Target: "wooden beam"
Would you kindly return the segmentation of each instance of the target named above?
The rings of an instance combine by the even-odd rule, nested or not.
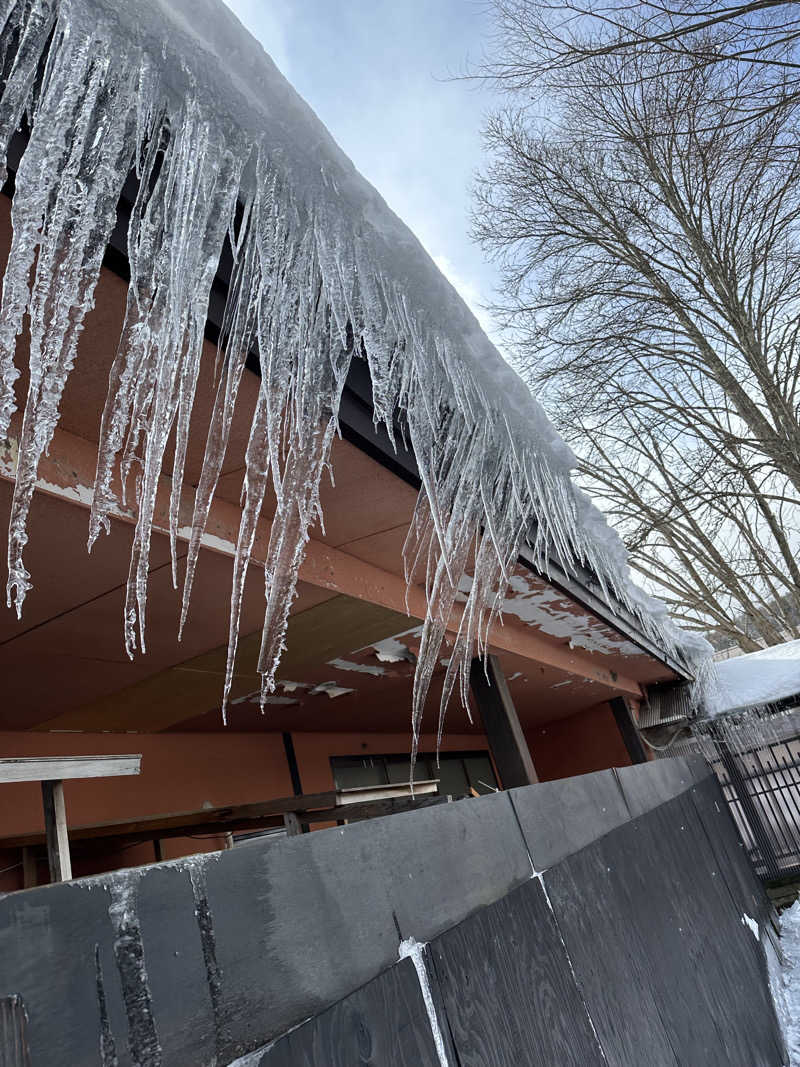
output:
[[[131,775],[139,774],[141,766],[141,755],[68,756],[23,758],[0,758],[0,784],[39,781],[48,781]]]
[[[404,578],[312,538],[307,542],[299,576],[302,581],[419,619],[427,617],[427,601],[425,590],[416,584],[407,588]],[[598,683],[614,691],[641,697],[642,689],[638,682],[603,666],[602,659],[570,649],[567,643],[552,640],[531,626],[516,623],[506,617],[503,625],[496,624],[488,635],[492,650],[512,652],[534,661]],[[41,458],[38,472],[37,491],[89,508],[91,504],[96,463],[96,445],[64,430],[56,429],[49,452]],[[203,547],[227,556],[234,556],[241,514],[237,505],[216,497],[210,510]],[[0,478],[13,482],[16,471],[16,456],[18,447],[18,421],[13,423],[5,447],[0,446]],[[169,506],[171,479],[161,474],[152,528],[165,534],[169,533]],[[251,561],[263,565],[272,527],[268,519],[262,518],[258,525]],[[186,487],[181,496],[180,512],[183,531],[190,529],[194,498],[193,492]],[[112,517],[129,524],[136,522],[135,511],[117,506],[111,513]],[[459,630],[462,608],[452,610],[447,626],[453,634]]]
[[[43,799],[46,840],[51,882],[69,881],[72,876],[63,787],[63,782],[59,780],[41,782]]]
[[[73,828],[69,833],[73,847],[95,842],[107,845],[111,842],[119,844],[146,841],[153,841],[157,861],[162,858],[161,839],[190,836],[194,834],[228,834],[234,831],[252,831],[273,827],[286,826],[289,833],[299,832],[296,827],[322,822],[351,821],[412,810],[444,799],[431,792],[413,797],[400,786],[395,788],[396,795],[339,804],[337,793],[333,792],[295,798],[280,798],[262,803],[201,810],[177,815],[144,817],[138,820],[124,821]],[[0,839],[0,848],[24,847],[31,848],[42,843],[44,836],[40,832]]]
[[[639,764],[648,762],[648,757],[637,726],[634,720],[627,701],[621,697],[617,697],[610,700],[611,709],[624,744],[633,764]]]
[[[337,795],[335,789],[323,793],[277,798],[262,802],[146,816],[136,819],[77,826],[69,829],[72,841],[82,841],[113,836],[135,837],[142,840],[154,840],[161,837],[180,836],[197,832],[213,832],[216,828],[221,832],[235,821],[243,824],[275,816],[281,821],[284,812],[335,808]],[[40,831],[0,839],[0,848],[11,848],[42,844],[45,838]]]
[[[532,758],[498,658],[490,654],[485,665],[482,659],[473,659],[471,668],[470,683],[491,751],[503,788],[508,789],[537,783],[538,779]]]

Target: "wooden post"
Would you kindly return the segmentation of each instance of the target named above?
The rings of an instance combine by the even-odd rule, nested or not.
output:
[[[472,690],[483,724],[498,773],[504,789],[538,783],[538,779],[530,752],[523,732],[498,657],[489,655],[485,667],[483,660],[477,658],[472,660],[470,680]]]
[[[36,887],[38,880],[37,867],[37,863],[34,849],[29,846],[23,846],[22,851],[23,881],[23,888],[27,888]]]
[[[64,797],[62,780],[44,780],[41,784],[42,789],[48,858],[51,882],[58,882],[70,880],[72,876]]]
[[[610,700],[611,709],[624,744],[633,764],[639,764],[648,762],[647,754],[636,724],[626,700],[621,697],[615,697]]]
[[[293,812],[286,812],[283,817],[287,835],[292,836],[298,835],[302,833],[302,827],[297,813]]]

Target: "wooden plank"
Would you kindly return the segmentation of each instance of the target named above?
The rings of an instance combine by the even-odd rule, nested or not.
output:
[[[177,836],[170,831],[189,832],[199,832],[199,826],[204,830],[225,827],[236,821],[245,823],[274,816],[282,816],[284,812],[321,808],[329,809],[336,805],[336,791],[332,790],[317,794],[309,794],[299,798],[294,796],[271,799],[263,802],[141,817],[137,819],[84,825],[70,828],[70,836],[73,841],[114,836],[128,836],[140,839],[153,839],[158,837]],[[44,838],[41,832],[0,838],[4,848],[41,844]]]
[[[490,654],[485,665],[482,659],[473,659],[471,668],[470,683],[498,773],[504,789],[538,783],[538,779],[532,758],[498,658]]]
[[[293,808],[288,803],[298,798],[286,798],[275,802],[218,809],[205,809],[180,815],[146,817],[136,820],[70,828],[69,834],[72,845],[95,841],[120,844],[138,841],[153,841],[157,861],[160,847],[156,840],[199,834],[222,834],[237,831],[252,831],[285,825],[284,815]],[[295,811],[302,826],[322,822],[335,822],[344,818],[353,821],[409,811],[441,802],[444,798],[434,794],[421,797],[395,797],[348,806],[343,810],[341,806],[329,806]],[[0,848],[34,847],[45,843],[45,835],[39,832],[0,839]],[[318,794],[323,797],[336,794]]]
[[[618,728],[624,744],[633,764],[648,763],[648,757],[642,740],[627,701],[621,697],[614,697],[609,702]]]
[[[142,756],[137,755],[70,756],[21,758],[0,758],[0,783],[36,782],[132,775],[140,773],[141,761]]]
[[[63,782],[56,780],[41,782],[43,799],[46,839],[51,882],[69,881],[72,876],[63,787]]]
[[[532,880],[495,903],[479,911],[434,940],[429,947],[445,1005],[449,1026],[460,1062],[475,1067],[517,1067],[521,1064],[557,1065],[561,1067],[602,1067],[604,1059],[540,883]]]
[[[389,799],[397,797],[412,797],[412,789],[410,783],[392,783],[384,785],[373,785],[340,790],[337,795],[336,804],[343,806],[367,802],[373,800]],[[420,796],[434,794],[438,792],[439,779],[415,781],[413,787],[413,795]]]

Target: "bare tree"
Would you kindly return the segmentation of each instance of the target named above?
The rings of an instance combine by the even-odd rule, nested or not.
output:
[[[748,648],[778,640],[800,619],[800,572],[796,564],[800,494],[800,422],[798,418],[800,310],[800,155],[797,150],[798,103],[786,97],[746,123],[731,122],[762,79],[760,70],[737,62],[702,64],[658,50],[591,55],[550,88],[546,112],[514,96],[506,109],[490,118],[486,135],[491,160],[476,187],[475,232],[501,263],[506,301],[498,310],[516,340],[521,363],[562,432],[579,454],[587,486],[600,497],[629,544],[632,561],[691,627],[710,628]]]
[[[572,68],[604,56],[655,54],[681,68],[688,62],[702,66],[733,63],[758,70],[759,76],[739,99],[736,121],[753,114],[760,114],[787,99],[796,99],[800,91],[800,55],[800,5],[792,0],[731,0],[730,4],[710,0],[572,0],[495,0],[497,35],[495,54],[502,58],[492,63],[492,76],[503,85],[531,90],[546,84],[567,84]]]

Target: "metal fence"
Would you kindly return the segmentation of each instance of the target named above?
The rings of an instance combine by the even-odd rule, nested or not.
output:
[[[800,702],[794,700],[781,707],[748,708],[725,717],[699,720],[692,724],[689,735],[678,738],[657,753],[663,757],[678,755],[702,755],[716,773],[744,844],[759,876],[767,883],[800,880]]]
[[[716,745],[716,757],[709,760],[719,780],[745,845],[759,875],[768,882],[800,878],[800,736],[787,740],[765,743],[749,750],[736,752],[721,738]]]

